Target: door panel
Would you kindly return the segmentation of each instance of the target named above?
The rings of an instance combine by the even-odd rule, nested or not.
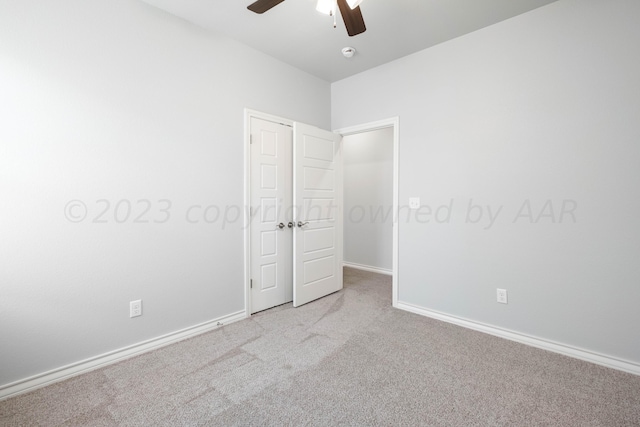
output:
[[[300,225],[294,229],[294,273],[293,300],[296,307],[339,290],[343,288],[342,267],[342,158],[341,136],[336,134],[307,125],[294,123],[294,167],[293,184],[294,204],[298,211],[295,220]]]
[[[251,132],[251,210],[258,209],[258,213],[253,217],[250,234],[251,256],[251,309],[252,313],[292,301],[293,297],[292,285],[293,281],[293,231],[287,225],[292,219],[291,207],[293,202],[292,187],[292,153],[293,147],[292,130],[287,126],[252,117],[250,126]],[[277,227],[281,223],[285,224],[284,228]]]

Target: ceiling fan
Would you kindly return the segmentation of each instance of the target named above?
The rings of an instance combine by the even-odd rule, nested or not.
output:
[[[318,0],[316,9],[319,11],[334,17],[334,28],[336,25],[335,21],[336,9],[336,4],[339,9],[342,16],[349,36],[354,36],[362,33],[366,31],[366,27],[364,21],[359,5],[363,0]],[[247,7],[250,11],[261,14],[269,10],[285,0],[258,0]]]

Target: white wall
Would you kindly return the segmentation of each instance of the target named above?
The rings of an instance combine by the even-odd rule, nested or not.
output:
[[[0,385],[223,316],[243,309],[243,232],[241,223],[204,222],[203,207],[214,205],[234,219],[243,203],[243,108],[248,107],[329,129],[330,119],[330,85],[236,42],[216,36],[135,0],[84,1],[4,0],[0,7]],[[128,313],[129,300],[143,298],[143,317],[130,319]],[[73,218],[81,218],[82,207],[67,204],[76,199],[87,205],[87,219],[75,224],[65,218],[66,207]],[[107,206],[104,198],[111,204],[100,223],[92,223]],[[123,199],[118,211],[123,224],[114,220],[115,205]],[[132,216],[126,221],[126,199],[132,203]],[[203,206],[193,211],[189,223],[185,215],[190,206]],[[168,205],[160,199],[170,200],[169,220],[163,211]],[[150,223],[132,222],[139,215]],[[207,219],[216,220],[214,208]]]
[[[399,223],[399,300],[426,309],[495,326],[640,364],[640,341],[638,337],[640,289],[640,199],[637,186],[640,182],[640,33],[640,2],[633,0],[563,0],[333,84],[332,89],[332,128],[342,128],[393,116],[400,115],[400,205],[407,204],[409,197],[419,196],[430,209],[443,208],[438,221],[427,215]],[[496,304],[496,287],[509,291],[509,305]],[[576,215],[560,216],[562,204]],[[492,226],[487,215],[490,207],[494,216],[501,209]],[[527,200],[532,208],[532,220],[527,217]]]
[[[392,267],[392,248],[393,222],[392,207],[393,185],[393,128],[386,128],[349,135],[343,137],[344,186],[344,262],[391,271]]]

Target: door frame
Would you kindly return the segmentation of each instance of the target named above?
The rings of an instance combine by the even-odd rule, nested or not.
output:
[[[288,119],[254,110],[246,108],[244,110],[244,139],[243,143],[244,159],[244,171],[243,224],[244,248],[244,296],[245,318],[251,317],[251,289],[250,285],[251,275],[251,222],[252,218],[250,210],[251,194],[251,149],[250,145],[251,125],[251,119],[255,118],[273,122],[292,127],[295,121]]]
[[[333,131],[343,136],[347,136],[392,127],[393,129],[393,184],[392,207],[393,218],[392,255],[392,306],[397,308],[398,300],[399,283],[398,279],[399,243],[399,140],[399,116],[390,118],[335,130]]]

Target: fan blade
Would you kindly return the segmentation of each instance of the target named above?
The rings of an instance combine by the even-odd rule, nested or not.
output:
[[[350,8],[345,0],[337,0],[338,5],[346,27],[349,36],[353,36],[357,35],[366,31],[366,28],[362,14],[359,6],[353,9]]]
[[[256,13],[261,14],[269,10],[285,0],[258,0],[253,3],[246,8]]]

